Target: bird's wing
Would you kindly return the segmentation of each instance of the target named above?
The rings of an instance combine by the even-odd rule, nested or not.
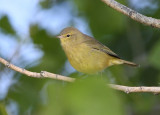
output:
[[[95,39],[94,38],[90,38],[83,42],[84,43],[88,45],[88,46],[96,50],[102,51],[103,52],[113,57],[120,59],[120,57],[115,53],[107,47]]]

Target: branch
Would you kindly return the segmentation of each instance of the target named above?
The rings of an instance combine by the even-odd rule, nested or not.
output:
[[[160,28],[160,21],[159,19],[151,18],[153,17],[148,17],[137,12],[119,3],[114,0],[102,0],[102,1],[112,8],[118,11],[119,12],[124,13],[122,14],[126,15],[134,20],[146,25],[158,28]]]
[[[121,85],[109,84],[110,87],[117,90],[124,91],[125,93],[129,93],[138,92],[136,93],[141,92],[148,92],[156,94],[159,94],[160,92],[160,87],[144,87],[146,86],[135,87],[123,86]]]
[[[40,73],[34,72],[29,71],[22,68],[16,66],[10,63],[4,59],[0,57],[0,63],[4,64],[7,67],[22,74],[26,75],[30,77],[39,78],[49,78],[63,81],[70,82],[74,82],[75,80],[75,78],[71,78],[69,77],[56,74],[45,71],[41,71]],[[110,87],[117,90],[123,91],[127,93],[136,92],[150,92],[156,94],[160,93],[160,87],[147,87],[143,86],[139,87],[131,87],[119,85],[111,84],[109,84]]]
[[[28,76],[30,77],[41,78],[50,78],[64,81],[69,82],[74,82],[75,80],[76,79],[72,78],[56,74],[45,71],[41,71],[40,73],[34,72],[29,71],[22,68],[16,66],[10,63],[4,59],[0,57],[0,63],[4,64],[5,66],[13,70]]]

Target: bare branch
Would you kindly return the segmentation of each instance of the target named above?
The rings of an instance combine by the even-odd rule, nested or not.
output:
[[[146,25],[158,28],[160,28],[160,21],[159,19],[151,18],[153,17],[148,17],[137,12],[119,3],[114,0],[102,0],[102,1],[112,8],[118,11],[119,12],[120,12],[126,15],[134,20]]]
[[[28,76],[30,77],[41,78],[46,78],[44,77],[49,78],[65,81],[68,82],[72,82],[76,79],[68,77],[56,74],[50,73],[51,72],[41,71],[40,73],[34,72],[29,71],[22,68],[16,66],[10,63],[4,59],[0,57],[0,63],[4,64],[5,66],[13,70]]]
[[[148,92],[156,94],[159,94],[160,92],[160,87],[145,87],[147,86],[133,87],[126,86],[111,84],[109,84],[110,87],[117,90],[124,91],[126,93],[140,92]]]
[[[56,74],[45,71],[41,71],[40,73],[34,72],[29,71],[22,68],[16,66],[10,63],[4,59],[0,57],[0,63],[4,64],[7,67],[22,74],[26,75],[30,77],[41,78],[48,78],[55,79],[68,82],[74,82],[75,80],[75,78],[71,78],[69,77]],[[117,90],[123,91],[127,93],[136,92],[150,92],[156,94],[160,93],[160,87],[147,87],[143,86],[139,87],[133,87],[118,85],[113,84],[109,84],[110,87]]]

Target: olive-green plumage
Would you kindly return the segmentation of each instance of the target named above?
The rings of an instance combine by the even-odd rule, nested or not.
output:
[[[103,70],[108,67],[112,65],[121,64],[127,64],[133,66],[137,66],[137,64],[127,61],[120,59],[117,54],[116,54],[107,47],[102,44],[95,39],[91,37],[80,32],[80,31],[73,27],[70,27],[63,29],[58,38],[60,38],[61,44],[67,56],[69,61],[74,68],[78,71],[84,73],[95,73]]]

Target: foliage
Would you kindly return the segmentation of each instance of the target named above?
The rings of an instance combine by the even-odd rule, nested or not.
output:
[[[100,74],[94,75],[83,75],[77,72],[71,73],[68,75],[78,79],[75,83],[65,83],[65,82],[48,79],[40,79],[32,78],[10,71],[2,65],[0,63],[0,82],[4,75],[6,80],[11,79],[12,81],[6,91],[7,92],[4,98],[0,98],[0,115],[7,115],[11,109],[9,103],[14,102],[19,115],[29,114],[38,115],[107,115],[122,115],[126,114],[143,115],[155,114],[160,112],[159,105],[160,100],[159,95],[147,94],[148,93],[128,94],[118,91],[114,91],[107,86],[107,83],[113,83],[132,86],[138,86],[142,85],[151,86],[158,86],[160,78],[160,63],[159,59],[160,55],[160,42],[159,38],[160,33],[159,29],[146,26],[132,20],[107,6],[100,0],[84,0],[86,1],[78,0],[61,0],[57,1],[49,0],[43,0],[36,5],[35,12],[36,10],[35,16],[31,17],[34,21],[28,24],[28,34],[19,34],[15,27],[15,23],[7,13],[0,16],[0,35],[9,36],[11,41],[6,44],[1,44],[9,39],[1,36],[0,41],[0,56],[4,56],[4,54],[11,54],[5,56],[8,60],[21,67],[34,71],[39,72],[43,70],[59,74],[64,74],[69,73],[71,67],[66,64],[67,59],[60,45],[59,40],[55,38],[55,32],[59,27],[61,30],[66,26],[74,26],[81,25],[81,23],[76,23],[75,19],[83,19],[82,21],[86,24],[84,28],[88,27],[94,37],[101,42],[109,47],[121,57],[124,59],[135,62],[141,65],[139,68],[132,68],[125,65],[120,65],[111,67],[105,70],[101,76]],[[60,12],[53,8],[61,7],[66,10],[71,10],[71,17],[68,18],[66,14],[58,20],[64,20],[59,23],[69,22],[63,26],[57,25],[55,18],[47,17],[41,19],[41,15],[45,15],[45,11],[49,11],[53,14]],[[158,17],[160,12],[159,7],[154,9],[149,16],[154,17]],[[52,29],[46,26],[42,25],[48,23],[48,25],[53,25],[49,22],[49,18],[55,21],[54,23],[57,29]],[[34,46],[35,52],[26,52],[30,46]],[[17,45],[21,44],[19,49],[17,51],[15,47],[11,47],[15,42]],[[8,52],[7,48],[11,49],[15,49],[15,53],[11,52],[7,53]],[[33,55],[40,51],[43,52],[41,56]],[[130,6],[129,2],[124,0],[125,5]],[[65,3],[69,4],[73,8],[68,7]],[[41,22],[38,21],[37,17],[40,18]],[[146,9],[143,9],[143,13],[145,13]],[[24,45],[28,47],[23,48]],[[12,37],[15,38],[13,41]],[[10,72],[12,77],[10,77]],[[1,88],[0,93],[1,95]]]

